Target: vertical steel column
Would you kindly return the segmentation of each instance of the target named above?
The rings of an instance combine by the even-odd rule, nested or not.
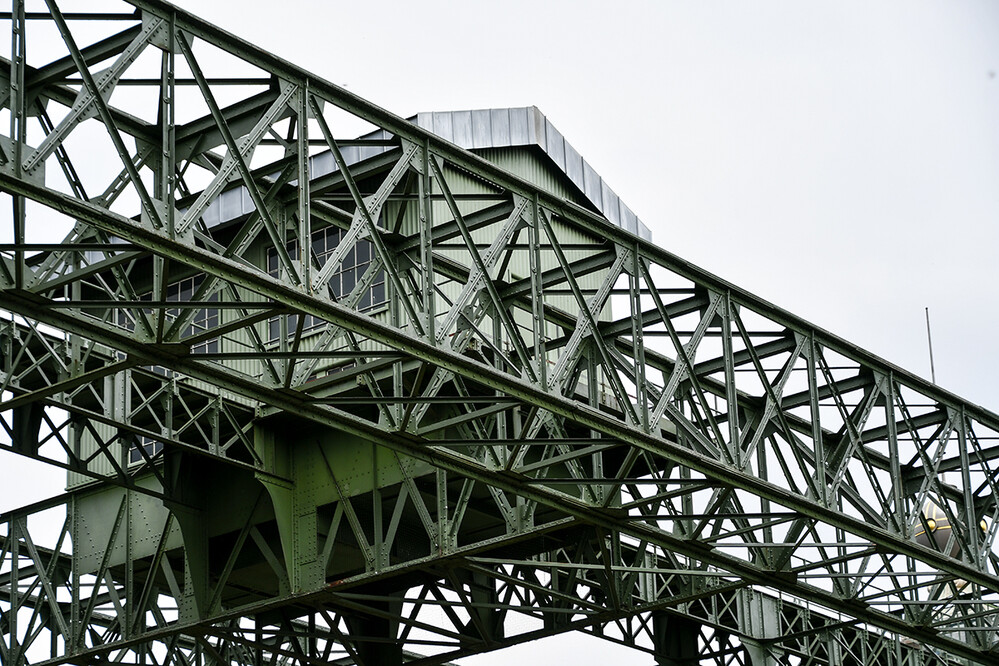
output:
[[[363,614],[355,613],[344,616],[350,637],[356,649],[358,666],[403,666],[403,643],[398,638],[399,618],[402,614],[402,597],[388,601],[372,600],[366,602],[366,606],[371,610],[372,614]]]
[[[171,15],[169,23],[169,31],[161,59],[160,104],[159,114],[161,145],[161,152],[154,196],[161,205],[160,213],[171,236],[176,237],[175,221],[176,153],[175,94],[175,17]]]
[[[69,513],[69,524],[74,546],[71,551],[70,589],[71,593],[70,610],[70,634],[66,639],[65,652],[70,653],[75,652],[83,646],[84,627],[81,604],[83,598],[81,593],[80,554],[80,549],[76,547],[78,536],[81,531],[81,515],[78,496],[73,494],[66,505]]]
[[[306,80],[299,89],[297,109],[298,127],[297,145],[298,195],[298,207],[297,211],[299,227],[298,231],[299,243],[300,277],[304,288],[309,294],[313,292],[312,278],[311,204],[308,123],[309,115],[309,94],[308,81]]]
[[[433,182],[431,170],[431,158],[429,141],[425,141],[421,147],[420,153],[422,174],[421,172],[418,185],[420,232],[420,260],[422,272],[422,297],[425,320],[424,327],[427,339],[436,344],[436,309],[435,278],[433,258],[433,205],[432,198]]]
[[[637,243],[632,250],[632,262],[628,269],[629,279],[629,291],[631,311],[637,315],[631,318],[632,328],[633,358],[635,365],[634,379],[639,422],[643,430],[647,432],[651,431],[650,421],[648,389],[646,382],[646,362],[644,338],[644,324],[641,320],[642,305],[641,294],[641,260]]]
[[[500,600],[495,580],[481,571],[463,571],[459,570],[456,575],[458,585],[464,584],[468,588],[467,595],[469,619],[461,633],[476,638],[480,637],[488,643],[504,639],[504,620],[507,612],[500,608]],[[459,594],[465,599],[466,593],[458,587]]]
[[[8,592],[10,609],[4,618],[6,627],[0,627],[0,635],[5,632],[9,637],[7,643],[6,650],[9,657],[11,666],[18,666],[22,663],[20,643],[18,639],[18,613],[20,605],[19,594],[20,569],[19,564],[19,520],[16,514],[10,517],[7,527],[8,539],[7,551],[10,562],[10,587]]]
[[[828,506],[828,488],[826,468],[826,455],[821,424],[817,379],[818,368],[817,357],[819,349],[814,333],[810,334],[805,354],[806,362],[812,433],[812,441],[815,448],[815,490],[818,501],[824,505]]]
[[[772,650],[767,647],[768,642],[781,636],[781,608],[780,601],[772,597],[763,595],[752,589],[744,589],[739,596],[737,609],[739,626],[742,631],[742,642],[753,666],[772,666],[777,663]]]
[[[529,262],[531,274],[531,298],[532,314],[535,324],[534,354],[537,365],[537,380],[539,386],[548,386],[548,378],[546,342],[547,324],[544,315],[544,300],[542,278],[543,266],[540,253],[541,242],[540,235],[540,209],[536,192],[531,202],[531,223],[529,229]]]
[[[740,468],[745,466],[741,444],[739,406],[735,373],[733,328],[734,312],[735,305],[732,300],[730,292],[725,292],[724,297],[724,311],[720,316],[722,327],[722,341],[726,391],[725,395],[728,426],[728,449],[732,464]]]
[[[23,177],[22,159],[23,150],[26,140],[26,121],[25,80],[24,72],[26,55],[26,24],[24,0],[13,0],[12,11],[10,94],[10,137],[13,142],[13,172],[16,177]],[[13,207],[13,233],[15,246],[22,246],[25,242],[25,198],[15,193],[12,197]],[[15,288],[20,289],[24,288],[24,250],[18,247],[15,251]]]
[[[653,630],[653,636],[656,664],[660,666],[697,666],[700,660],[699,640],[701,625],[693,620],[660,612],[652,614]]]

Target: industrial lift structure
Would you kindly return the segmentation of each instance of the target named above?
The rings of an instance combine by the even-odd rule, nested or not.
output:
[[[0,449],[66,469],[67,493],[0,515],[0,665],[438,664],[563,632],[584,632],[644,651],[657,664],[973,664],[999,661],[999,561],[995,555],[999,418],[678,258],[652,243],[643,225],[535,108],[430,114],[404,120],[162,1],[130,0],[109,11],[63,12],[55,0],[36,12],[17,0],[0,18],[11,33],[11,55],[3,64],[0,190],[14,241],[0,246]]]

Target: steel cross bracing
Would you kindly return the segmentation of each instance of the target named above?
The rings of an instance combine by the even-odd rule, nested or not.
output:
[[[17,0],[4,19],[11,33],[3,110],[11,122],[0,139],[0,182],[13,241],[0,247],[0,447],[70,470],[68,494],[0,516],[0,663],[57,663],[107,659],[131,663],[436,663],[560,632],[585,631],[650,652],[662,663],[993,663],[997,638],[997,418],[611,225],[567,196],[555,195],[163,2],[135,2],[75,14],[53,1],[29,9]]]

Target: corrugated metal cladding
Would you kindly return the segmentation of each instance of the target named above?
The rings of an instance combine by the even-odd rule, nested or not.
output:
[[[531,107],[420,113],[408,120],[463,148],[478,151],[493,148],[539,146],[556,166],[611,223],[650,241],[652,233],[633,212],[539,110]],[[209,205],[203,215],[206,224],[213,226],[252,212],[254,207],[247,190],[241,186],[225,191]],[[350,165],[391,150],[386,146],[348,146],[341,149],[345,160]],[[328,175],[338,169],[332,154],[327,151],[310,158],[310,171],[313,177]],[[360,138],[371,140],[387,140],[393,137],[384,130],[379,130]]]
[[[541,148],[556,165],[585,196],[612,223],[634,233],[647,240],[651,239],[651,232],[599,175],[580,155],[537,107],[527,107],[464,111],[421,113],[410,119],[414,123],[463,148],[475,150],[494,148],[535,145]]]

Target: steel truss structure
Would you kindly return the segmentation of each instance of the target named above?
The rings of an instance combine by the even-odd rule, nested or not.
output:
[[[999,561],[995,555],[999,416],[964,401],[610,224],[591,209],[535,185],[162,1],[130,0],[107,11],[70,12],[54,0],[30,8],[13,0],[4,84],[0,182],[13,240],[0,248],[0,448],[68,470],[67,494],[0,515],[0,664],[435,664],[567,631],[585,632],[644,651],[658,664],[995,664],[999,639]],[[247,211],[228,220],[207,215],[226,196],[241,197]],[[316,232],[335,228],[336,246],[314,253]],[[312,174],[320,153],[334,168]],[[68,231],[61,240],[43,237],[53,227]]]

